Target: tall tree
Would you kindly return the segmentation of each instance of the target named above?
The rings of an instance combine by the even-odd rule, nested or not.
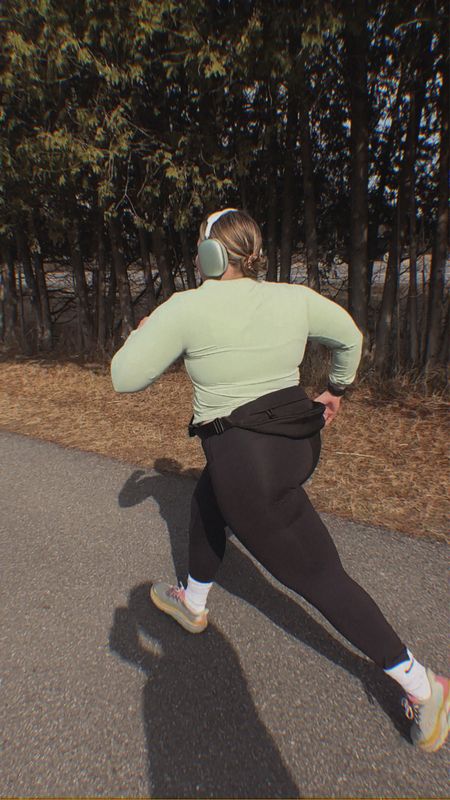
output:
[[[291,276],[291,267],[293,244],[293,233],[295,198],[295,189],[296,145],[298,129],[298,97],[295,85],[295,78],[292,74],[287,85],[287,95],[286,130],[284,148],[284,165],[282,189],[281,245],[280,250],[280,282],[290,282]]]
[[[401,251],[404,238],[410,194],[414,188],[411,184],[412,171],[411,164],[416,149],[425,95],[425,85],[430,61],[429,52],[431,37],[428,29],[419,29],[414,37],[410,39],[411,55],[411,82],[415,92],[414,103],[409,104],[407,132],[398,176],[397,199],[392,220],[392,230],[382,299],[377,326],[374,363],[378,372],[383,375],[392,373],[396,365],[391,352],[391,342],[396,304],[398,300],[398,285],[400,274]]]
[[[306,84],[304,57],[301,57],[298,69],[298,88],[300,101],[299,116],[300,142],[300,151],[302,170],[304,209],[304,220],[305,242],[308,285],[319,292],[320,284],[318,256],[318,248],[316,218],[316,206],[314,182],[314,171],[312,145],[310,131],[309,107],[310,107],[309,91]]]
[[[79,220],[75,217],[67,227],[67,232],[73,276],[75,296],[79,323],[79,329],[80,345],[82,349],[88,350],[92,347],[93,341],[92,318],[89,306],[88,297],[88,290],[85,273],[80,241],[80,229]]]
[[[441,86],[439,95],[438,108],[440,123],[440,134],[437,211],[433,243],[430,277],[430,285],[428,301],[426,350],[424,356],[424,365],[427,372],[438,361],[441,344],[441,333],[445,312],[445,273],[448,243],[448,208],[449,192],[448,188],[449,156],[449,48],[448,26],[445,26],[440,40],[442,49],[441,62]],[[444,329],[444,335],[449,333]]]
[[[411,189],[409,195],[408,221],[409,247],[408,293],[404,332],[406,355],[406,361],[409,366],[417,367],[420,355],[418,307],[417,257],[417,207],[415,191],[416,187],[415,162],[416,158],[416,142],[413,130],[410,134],[411,138],[411,158],[409,162],[410,175],[409,180]],[[411,111],[409,122],[410,126],[414,126],[416,117],[415,106],[415,96],[413,92],[410,97]]]
[[[2,339],[7,348],[17,346],[20,342],[20,334],[18,326],[18,301],[14,260],[12,242],[6,238],[2,241],[2,247],[1,254],[2,260],[1,283],[0,287],[2,295],[2,320],[1,333]]]
[[[53,0],[31,4],[21,0],[5,0],[0,25],[3,35],[0,146],[0,241],[14,242],[12,261],[4,256],[3,285],[12,286],[16,270],[18,328],[41,348],[57,313],[46,285],[51,264],[64,265],[75,277],[81,345],[110,349],[121,319],[123,337],[133,327],[137,301],[150,311],[174,292],[176,271],[182,267],[183,285],[193,289],[196,282],[191,260],[202,216],[221,205],[243,205],[264,225],[270,280],[278,280],[277,257],[282,244],[282,280],[289,280],[292,254],[306,255],[307,281],[313,286],[327,292],[329,270],[349,257],[349,308],[359,325],[372,336],[379,315],[375,368],[396,367],[397,355],[391,346],[399,311],[397,286],[399,266],[407,243],[410,257],[410,300],[400,336],[406,325],[413,353],[415,317],[415,249],[422,260],[434,241],[431,281],[419,285],[418,292],[429,291],[422,335],[427,363],[433,364],[445,350],[442,336],[448,315],[443,300],[444,192],[437,204],[438,168],[444,173],[445,154],[439,167],[435,141],[438,133],[437,95],[443,86],[443,49],[435,44],[445,12],[442,0],[329,2],[325,0],[252,2],[136,0],[132,3],[85,0],[84,6]],[[380,315],[371,265],[385,254],[387,243],[391,244]],[[145,284],[139,298],[132,299],[127,269],[142,268]],[[416,247],[413,221],[420,220],[420,236]],[[367,253],[367,224],[371,234],[369,260]],[[23,293],[19,275],[28,275]],[[432,48],[426,46],[425,34],[432,36]]]
[[[38,297],[40,308],[39,318],[40,320],[39,343],[43,350],[47,352],[51,351],[53,346],[53,330],[49,299],[44,269],[44,262],[43,258],[42,247],[38,237],[33,213],[31,213],[28,219],[28,223],[30,244]]]
[[[369,16],[367,0],[352,0],[345,4],[345,34],[350,90],[351,130],[351,203],[349,265],[348,271],[349,279],[349,310],[363,333],[367,335],[368,325],[368,283],[367,279],[368,259],[368,173],[369,113],[367,80],[368,66],[368,20]]]
[[[117,219],[111,216],[108,222],[108,227],[111,250],[114,267],[116,282],[118,288],[119,300],[121,315],[121,335],[122,339],[126,339],[133,328],[135,323],[130,287],[123,247],[123,238],[121,234],[120,225]]]

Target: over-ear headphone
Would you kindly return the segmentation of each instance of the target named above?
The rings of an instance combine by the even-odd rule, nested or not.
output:
[[[227,208],[212,214],[208,217],[207,224],[205,231],[205,237],[198,248],[198,256],[200,268],[205,277],[214,278],[220,278],[227,269],[229,260],[227,251],[223,244],[218,240],[209,238],[213,224],[222,216],[230,212],[237,211],[237,209],[231,208]]]

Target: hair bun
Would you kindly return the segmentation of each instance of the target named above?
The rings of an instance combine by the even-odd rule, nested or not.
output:
[[[242,264],[242,269],[244,273],[248,277],[257,277],[259,273],[265,270],[266,266],[266,260],[262,253],[261,249],[258,253],[253,253],[244,258]]]

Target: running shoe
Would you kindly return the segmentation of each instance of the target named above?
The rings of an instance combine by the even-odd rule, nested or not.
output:
[[[435,675],[431,670],[427,668],[427,674],[431,688],[431,697],[425,701],[421,701],[409,694],[402,702],[408,719],[413,720],[411,731],[411,738],[413,742],[426,752],[435,752],[445,743],[448,733],[449,725],[450,703],[449,680],[444,677]]]
[[[156,583],[151,586],[150,595],[153,602],[160,610],[174,618],[183,628],[192,633],[200,633],[207,627],[208,623],[207,617],[208,609],[196,614],[189,610],[185,604],[185,589],[181,584],[178,586],[172,586],[166,583]]]

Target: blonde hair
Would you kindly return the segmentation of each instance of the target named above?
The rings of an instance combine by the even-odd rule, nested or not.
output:
[[[259,274],[266,271],[266,259],[262,253],[262,235],[259,226],[247,212],[240,210],[236,210],[223,215],[211,227],[210,237],[221,242],[227,251],[231,266],[239,268],[245,277],[257,279]],[[204,241],[208,217],[202,221],[200,228],[200,240]]]

